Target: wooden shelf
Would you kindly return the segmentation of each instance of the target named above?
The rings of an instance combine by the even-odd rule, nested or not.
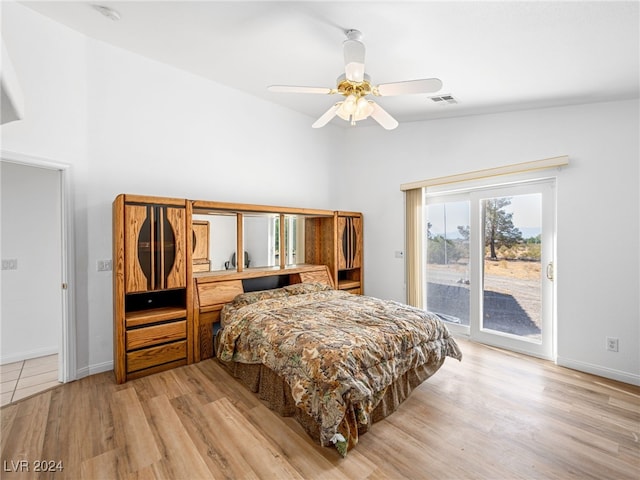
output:
[[[210,282],[219,282],[221,276],[226,280],[245,279],[254,278],[277,275],[286,275],[322,270],[324,266],[315,264],[301,264],[297,265],[290,265],[283,268],[278,266],[272,267],[264,267],[246,268],[239,272],[235,270],[224,270],[194,273],[193,276],[199,284]]]
[[[186,308],[174,307],[165,307],[131,312],[125,312],[125,322],[127,327],[132,327],[152,324],[175,319],[185,318],[187,314]]]
[[[338,289],[343,290],[347,290],[351,289],[360,288],[361,284],[361,282],[360,281],[350,280],[340,280],[338,284]]]

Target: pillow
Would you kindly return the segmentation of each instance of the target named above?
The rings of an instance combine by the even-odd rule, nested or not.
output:
[[[286,291],[287,295],[295,295],[311,293],[328,290],[332,290],[332,288],[328,285],[320,283],[300,283],[296,284],[292,284],[281,288]]]
[[[235,297],[231,303],[236,307],[244,306],[258,302],[258,301],[275,298],[281,298],[287,296],[287,292],[286,292],[281,288],[276,289],[256,291],[247,293],[240,294]]]

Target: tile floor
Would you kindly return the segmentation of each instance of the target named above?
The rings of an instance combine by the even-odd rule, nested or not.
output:
[[[3,406],[52,387],[58,385],[58,354],[36,358],[4,365],[0,365],[1,405]]]

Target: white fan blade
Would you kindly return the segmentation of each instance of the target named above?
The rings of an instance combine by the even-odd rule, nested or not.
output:
[[[331,88],[319,87],[294,86],[278,85],[273,85],[268,87],[268,91],[278,93],[299,93],[322,94],[329,94],[334,93]]]
[[[375,102],[369,102],[373,107],[373,111],[370,116],[376,121],[384,128],[388,130],[394,129],[398,126],[398,122],[389,114],[381,107]]]
[[[399,82],[382,84],[377,87],[378,96],[392,96],[406,94],[413,94],[432,93],[442,89],[442,84],[441,79],[433,78],[431,79],[423,79]]]
[[[312,128],[320,128],[326,125],[336,115],[339,108],[342,102],[339,102],[335,104],[328,110],[317,120],[312,124]]]

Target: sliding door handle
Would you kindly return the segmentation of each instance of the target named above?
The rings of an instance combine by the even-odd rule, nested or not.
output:
[[[549,280],[553,281],[554,279],[554,266],[553,262],[549,262],[547,265],[546,270],[546,276]]]

